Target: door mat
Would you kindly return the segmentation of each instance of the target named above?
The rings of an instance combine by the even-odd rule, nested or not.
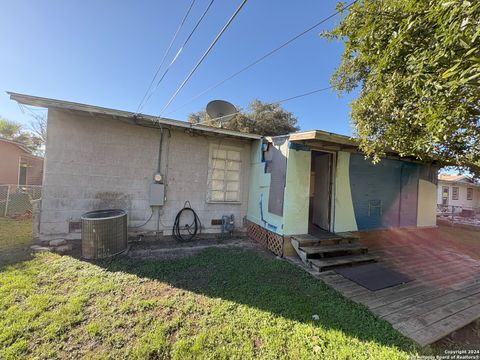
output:
[[[389,269],[377,263],[370,263],[372,264],[367,264],[344,268],[340,268],[335,270],[336,273],[372,291],[375,291],[394,286],[412,281],[413,279],[401,273],[391,269]]]

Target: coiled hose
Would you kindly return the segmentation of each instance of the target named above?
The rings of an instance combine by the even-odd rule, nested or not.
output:
[[[187,201],[182,209],[176,215],[173,227],[172,234],[174,238],[178,241],[190,241],[194,239],[196,235],[200,233],[201,229],[201,223],[199,218],[195,211],[191,207],[190,203]],[[186,213],[191,213],[193,217],[193,220],[191,224],[186,224],[182,227],[180,224],[181,215]],[[188,235],[184,233],[182,236],[182,231],[187,231]]]

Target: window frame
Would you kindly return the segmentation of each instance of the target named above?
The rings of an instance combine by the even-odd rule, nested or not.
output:
[[[459,200],[459,195],[460,189],[461,188],[457,187],[452,186],[452,192],[451,194],[452,198],[450,199],[455,200],[459,201],[457,200]]]
[[[466,196],[467,200],[472,201],[474,196],[474,191],[473,187],[467,187],[467,192]]]
[[[214,204],[236,204],[234,205],[242,204],[243,184],[242,174],[243,170],[244,157],[243,152],[244,147],[229,145],[224,145],[216,143],[211,143],[209,147],[209,155],[208,164],[207,181],[206,202]],[[219,151],[217,150],[234,151],[239,152],[240,160],[231,160],[239,163],[238,178],[238,196],[237,200],[230,201],[226,200],[226,193],[228,192],[226,188],[228,180],[225,178],[222,180],[216,180],[219,181],[223,181],[224,186],[222,190],[217,191],[223,191],[224,195],[224,200],[212,200],[212,192],[217,190],[212,190],[212,183],[214,179],[212,179],[214,167],[214,157],[213,159],[214,151]],[[224,171],[227,172],[228,171],[225,167]],[[236,169],[231,171],[237,171]],[[237,182],[232,180],[231,182]]]
[[[21,160],[20,163],[18,171],[18,182],[17,180],[18,185],[26,186],[28,183],[28,166],[27,162]],[[22,169],[24,173],[24,180],[23,178],[22,173]],[[24,181],[24,183],[22,183],[22,181],[23,179]]]

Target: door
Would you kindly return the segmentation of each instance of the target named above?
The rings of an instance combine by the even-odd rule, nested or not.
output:
[[[325,230],[330,230],[330,220],[331,198],[331,183],[332,161],[332,154],[328,153],[312,152],[312,169],[314,173],[312,177],[314,182],[313,187],[313,192],[311,208],[311,220],[313,224]]]
[[[444,187],[446,186],[442,187],[442,205],[444,206],[448,206],[449,192],[449,187]]]

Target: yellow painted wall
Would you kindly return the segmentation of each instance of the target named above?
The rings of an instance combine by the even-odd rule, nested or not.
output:
[[[270,180],[271,174],[264,172],[265,167],[265,163],[261,161],[262,157],[262,141],[258,140],[252,143],[249,188],[247,219],[253,222],[281,235],[283,235],[283,217],[268,212],[268,208],[270,185]],[[261,220],[260,201],[262,198],[263,212],[263,218],[266,223]],[[282,153],[287,150],[282,147]]]
[[[428,181],[420,179],[419,181],[418,192],[417,219],[417,227],[427,227],[436,226],[436,206],[437,186],[434,184]]]
[[[298,150],[288,149],[287,173],[284,206],[284,231],[285,235],[303,234],[308,232],[309,193],[310,189],[311,156],[311,152]]]
[[[333,232],[354,231],[358,230],[354,211],[351,193],[349,170],[350,157],[350,153],[339,151],[337,154],[336,166],[335,183],[334,226]]]

